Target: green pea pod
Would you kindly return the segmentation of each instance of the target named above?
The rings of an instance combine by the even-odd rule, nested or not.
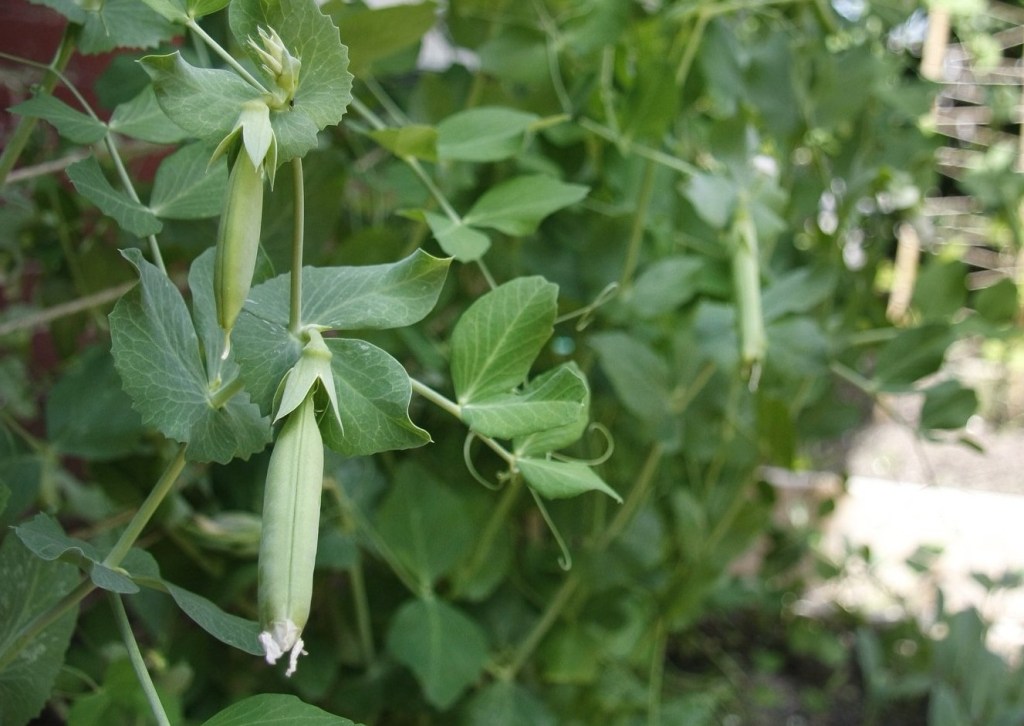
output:
[[[755,375],[765,356],[767,341],[762,310],[759,255],[757,231],[746,204],[740,203],[735,224],[736,245],[732,255],[732,269],[739,328],[742,365]]]
[[[236,158],[229,177],[227,201],[221,217],[218,235],[214,273],[215,294],[218,322],[228,337],[249,293],[255,268],[259,247],[263,201],[263,172],[253,164],[248,154],[243,151]]]
[[[258,573],[258,595],[261,632],[259,637],[268,663],[273,664],[285,653],[289,653],[288,677],[295,672],[299,655],[304,653],[301,632],[307,621],[310,609],[323,477],[323,442],[315,416],[312,390],[295,411],[288,415],[276,441],[270,460],[266,481]]]

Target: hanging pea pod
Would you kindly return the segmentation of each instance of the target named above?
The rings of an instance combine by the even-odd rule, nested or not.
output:
[[[225,357],[228,350],[230,333],[249,293],[257,259],[260,239],[263,201],[263,169],[254,165],[249,155],[243,151],[237,155],[230,174],[226,206],[220,220],[216,250],[214,273],[214,284],[218,323],[225,332]]]
[[[287,652],[289,656],[288,676],[295,672],[299,656],[305,652],[301,634],[310,612],[323,480],[323,441],[316,420],[313,390],[311,389],[296,409],[286,417],[272,452],[266,480],[258,572],[258,598],[261,629],[259,640],[264,649],[267,662],[273,664]]]
[[[758,235],[746,198],[742,195],[738,201],[733,230],[732,273],[739,328],[741,364],[750,377],[751,387],[756,388],[760,368],[766,352],[767,342],[762,307]]]

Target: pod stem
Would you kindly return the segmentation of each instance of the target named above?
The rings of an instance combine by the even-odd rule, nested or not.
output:
[[[293,229],[291,283],[289,329],[293,334],[297,334],[301,325],[302,279],[303,252],[304,240],[304,179],[302,162],[301,158],[296,157],[292,162],[294,195],[294,224]]]
[[[170,721],[162,704],[146,665],[131,627],[122,599],[117,593],[108,592],[108,598],[111,604],[117,626],[127,650],[131,664],[153,714],[155,720],[159,726],[170,726]]]

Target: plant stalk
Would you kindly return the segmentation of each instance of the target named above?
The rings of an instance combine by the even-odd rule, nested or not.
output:
[[[297,334],[301,325],[303,247],[304,247],[304,180],[302,159],[297,157],[292,161],[294,194],[294,225],[293,229],[289,329],[293,334]]]
[[[117,626],[128,652],[130,662],[142,688],[158,726],[170,726],[170,722],[163,707],[136,640],[126,613],[123,602],[119,595],[109,591],[108,596]]]
[[[81,26],[69,22],[65,28],[58,48],[39,87],[39,94],[50,94],[74,53]],[[15,166],[29,139],[38,119],[34,117],[22,116],[0,155],[0,186],[4,185],[8,175]]]

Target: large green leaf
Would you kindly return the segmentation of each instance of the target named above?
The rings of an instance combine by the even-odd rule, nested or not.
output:
[[[586,380],[576,367],[566,365],[553,370],[531,382],[523,390],[475,400],[461,406],[462,419],[474,431],[483,435],[507,439],[567,426],[579,429],[581,420],[586,426],[588,391]]]
[[[0,579],[3,583],[3,594],[0,598],[0,651],[5,651],[12,641],[29,622],[52,606],[74,587],[78,580],[76,569],[68,564],[44,561],[30,552],[16,536],[6,536],[0,549]],[[72,607],[38,634],[0,673],[0,718],[5,726],[19,726],[27,723],[37,716],[49,698],[56,678],[63,665],[65,653],[77,620],[77,607]]]
[[[301,60],[298,88],[289,107],[271,112],[271,123],[277,138],[279,159],[283,162],[305,153],[316,146],[318,131],[341,120],[351,100],[352,75],[348,70],[348,50],[340,41],[339,32],[329,17],[323,14],[314,0],[281,0],[271,3],[260,0],[234,0],[229,7],[229,16],[232,32],[258,65],[261,61],[247,43],[247,38],[259,38],[259,27],[275,29],[290,53]]]
[[[170,120],[161,108],[152,85],[147,85],[139,94],[129,101],[120,104],[115,108],[108,125],[111,130],[130,137],[154,143],[169,144],[178,142],[187,137],[187,133],[179,126]]]
[[[301,726],[357,726],[354,722],[305,703],[295,696],[286,694],[261,694],[251,696],[228,707],[204,722],[202,726]]]
[[[162,110],[174,123],[196,137],[218,142],[233,129],[244,103],[260,97],[260,93],[231,70],[199,68],[191,65],[176,52],[168,55],[146,56],[139,61],[152,79],[157,99]]]
[[[436,144],[437,140],[437,132],[434,127],[421,125],[410,125],[397,128],[385,128],[372,131],[368,134],[382,146],[401,158],[413,157],[433,162],[437,160]]]
[[[921,430],[938,429],[958,429],[964,427],[977,410],[978,400],[976,392],[972,389],[964,387],[958,380],[947,380],[930,387],[925,392],[925,399],[921,409],[920,426]]]
[[[466,706],[465,717],[465,726],[521,726],[525,724],[532,726],[555,726],[556,722],[555,718],[544,704],[524,687],[513,681],[502,679],[498,679],[475,694]]]
[[[436,22],[437,3],[433,2],[410,3],[378,8],[364,8],[352,11],[345,8],[346,3],[335,0],[326,4],[324,8],[332,17],[340,28],[342,41],[347,44],[351,62],[351,68],[357,75],[368,70],[374,62],[388,57],[419,42],[421,38]]]
[[[434,308],[451,260],[437,258],[417,249],[413,254],[395,263],[354,267],[307,267],[303,269],[302,290],[302,323],[340,330],[383,329],[407,326],[419,321]],[[281,323],[288,323],[288,304],[290,293],[290,274],[283,274],[253,289],[246,309],[266,320]]]
[[[159,217],[170,219],[198,219],[219,215],[223,209],[228,177],[226,161],[221,159],[211,165],[209,161],[212,149],[206,144],[197,143],[185,146],[163,160],[157,171],[149,207],[151,211]]]
[[[126,575],[103,564],[101,555],[91,544],[66,535],[57,522],[47,515],[40,513],[31,520],[16,527],[15,532],[24,545],[38,557],[47,561],[60,560],[72,564],[89,574],[90,578],[97,587],[119,593],[134,593],[139,591],[139,587]]]
[[[516,456],[533,456],[545,454],[562,449],[576,442],[583,434],[589,423],[590,399],[590,387],[586,378],[574,363],[563,364],[577,374],[579,382],[584,386],[583,396],[580,402],[581,408],[572,421],[552,428],[536,431],[524,436],[517,437],[514,443]],[[562,366],[545,373],[531,381],[530,386],[546,385],[548,377],[561,376]],[[566,381],[570,386],[576,387],[571,381]]]
[[[378,329],[407,326],[429,314],[441,291],[450,261],[436,258],[418,250],[397,263],[356,267],[303,268],[303,323],[330,329]],[[301,347],[299,340],[288,331],[290,286],[289,275],[285,274],[253,288],[232,334],[232,348],[239,363],[246,389],[263,412],[270,413],[278,383],[298,358]]]
[[[457,223],[446,216],[432,212],[425,211],[423,215],[432,233],[444,252],[462,262],[470,262],[480,259],[490,247],[491,242],[486,234],[465,224],[464,220]]]
[[[468,687],[480,677],[488,657],[488,641],[482,628],[461,611],[441,600],[433,598],[413,600],[402,606],[393,618],[387,637],[387,646],[396,659],[411,669],[420,683],[429,702],[440,709],[449,708]]]
[[[393,478],[393,485],[375,514],[379,534],[388,548],[409,571],[415,574],[423,587],[427,588],[439,578],[447,574],[468,552],[473,545],[473,530],[465,502],[449,488],[439,483],[427,472],[415,464],[407,464],[398,470]]]
[[[102,53],[119,47],[130,48],[150,48],[171,37],[176,28],[166,19],[150,8],[142,6],[138,0],[107,0],[97,3],[85,3],[74,0],[30,0],[34,3],[46,6],[58,11],[71,21],[82,26],[78,42],[78,49],[85,54]]]
[[[451,338],[452,358],[451,367],[454,386],[460,406],[499,394],[507,394],[526,379],[533,362],[552,333],[554,319],[557,312],[557,286],[538,276],[519,278],[504,284],[485,294],[468,308],[456,325]]]
[[[109,352],[99,345],[82,352],[52,388],[46,402],[46,426],[51,445],[62,454],[94,460],[109,460],[130,454],[138,449],[143,428],[139,416],[131,407],[131,401],[124,391]]]
[[[145,237],[161,231],[163,225],[149,209],[123,192],[114,189],[103,173],[96,159],[92,156],[67,166],[67,173],[75,187],[82,195],[91,201],[102,211],[113,218],[123,229],[139,237]]]
[[[943,362],[946,350],[952,341],[952,333],[948,325],[935,323],[900,331],[898,335],[883,346],[879,352],[875,363],[874,382],[882,390],[894,391],[907,389],[920,379],[937,371]]]
[[[529,485],[542,496],[549,499],[570,498],[589,491],[601,491],[621,503],[621,497],[612,489],[587,465],[576,462],[567,462],[526,457],[517,459],[516,465]]]
[[[44,119],[55,127],[60,135],[75,143],[82,144],[92,144],[103,138],[107,132],[107,127],[103,122],[76,110],[51,95],[44,94],[35,96],[8,109],[13,113],[29,117]]]
[[[331,367],[340,408],[341,427],[332,416],[326,416],[322,424],[325,445],[338,452],[350,456],[362,456],[384,451],[417,447],[430,441],[430,435],[409,420],[408,408],[411,397],[411,386],[408,374],[398,361],[384,351],[362,340],[342,339],[328,339],[327,345],[332,354]]]
[[[534,114],[503,107],[480,107],[465,110],[448,117],[438,125],[438,154],[442,159],[481,162],[495,161],[511,157],[521,150],[524,134],[539,118]]]
[[[262,656],[264,651],[258,640],[259,623],[225,612],[208,599],[165,581],[162,585],[186,615],[204,630],[222,642],[252,655]]]
[[[270,426],[244,393],[235,395],[220,409],[211,404],[211,385],[203,364],[199,340],[183,299],[169,279],[156,268],[143,260],[140,251],[124,250],[124,256],[138,271],[141,283],[119,301],[110,316],[113,356],[124,385],[144,423],[156,428],[169,438],[188,444],[187,454],[191,460],[225,463],[236,457],[246,458],[264,447],[270,438]]]
[[[586,186],[566,183],[545,174],[517,177],[492,188],[481,197],[464,217],[465,224],[493,228],[510,235],[525,235],[534,232],[542,220],[553,212],[584,199],[589,190]]]
[[[704,261],[696,257],[679,255],[661,259],[648,267],[638,276],[632,290],[630,301],[633,308],[641,317],[648,318],[670,312],[692,299],[699,291],[698,283],[702,272],[706,269]]]
[[[623,406],[642,419],[656,422],[668,413],[672,387],[669,370],[664,360],[642,342],[624,332],[610,332],[591,335],[589,344],[598,354],[602,369],[610,380]]]

